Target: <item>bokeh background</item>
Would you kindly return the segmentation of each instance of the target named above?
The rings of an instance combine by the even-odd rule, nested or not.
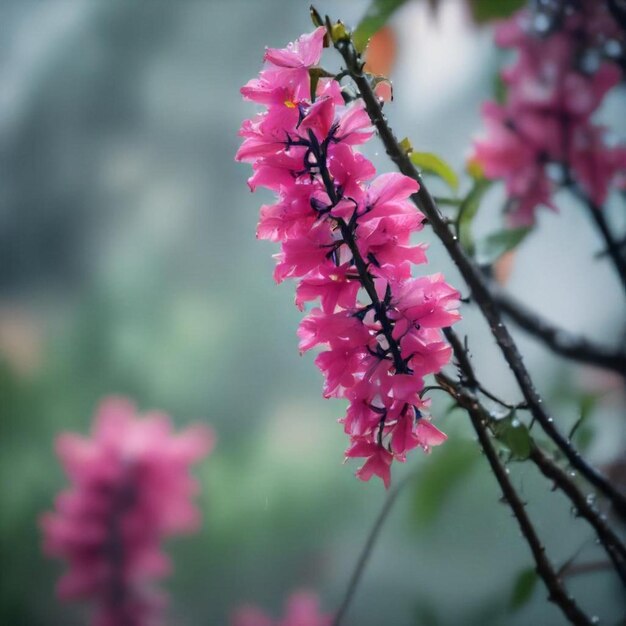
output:
[[[254,109],[239,98],[238,88],[258,71],[265,45],[280,46],[311,28],[307,1],[2,0],[0,16],[0,623],[15,626],[85,625],[85,607],[59,605],[53,588],[63,566],[41,556],[38,519],[65,481],[53,452],[53,436],[66,429],[86,433],[96,404],[109,393],[130,395],[142,409],[163,408],[179,426],[200,420],[213,425],[219,440],[214,454],[200,466],[202,532],[170,542],[176,572],[165,583],[172,597],[172,624],[226,626],[229,613],[242,602],[258,603],[276,616],[293,588],[314,588],[328,612],[337,606],[367,533],[386,496],[381,484],[355,481],[353,464],[341,464],[345,439],[337,422],[344,405],[321,398],[321,378],[310,355],[299,357],[295,332],[300,315],[293,305],[293,285],[272,283],[274,245],[254,240],[258,207],[271,196],[247,190],[248,166],[234,163],[238,126]],[[547,603],[541,583],[524,606],[511,611],[511,593],[519,574],[533,565],[530,554],[472,437],[466,418],[435,394],[433,412],[451,440],[428,457],[412,454],[406,468],[394,467],[394,478],[418,468],[418,476],[402,495],[373,554],[346,623],[363,625],[562,624],[560,612]],[[493,75],[504,57],[493,46],[491,27],[474,25],[463,1],[443,0],[435,16],[426,2],[411,1],[391,19],[398,51],[393,73],[395,100],[387,112],[395,129],[421,150],[436,151],[460,170],[480,123],[479,104],[493,92]],[[543,212],[536,232],[518,250],[508,287],[528,304],[564,326],[609,343],[623,341],[624,308],[609,264],[592,256],[602,247],[582,207],[563,195],[560,216]],[[590,458],[603,465],[625,449],[624,398],[617,381],[605,373],[564,363],[521,334],[526,361],[564,429],[578,418],[582,403],[594,410],[587,426]],[[581,563],[601,558],[591,531],[529,466],[513,463],[510,468],[557,566],[576,553]],[[467,333],[480,375],[490,387],[515,401],[517,391],[478,313],[466,306],[460,331]],[[617,624],[626,607],[616,577],[602,571],[567,579],[584,606],[606,624]],[[319,2],[318,8],[354,25],[367,8],[367,1]],[[499,229],[502,194],[490,193],[476,223],[479,233]],[[431,271],[444,271],[452,283],[464,288],[437,242],[426,229],[419,238],[430,241]],[[624,88],[611,96],[601,115],[621,132],[626,132]],[[391,169],[375,140],[366,151],[380,168]],[[619,197],[610,209],[617,225],[625,224]]]

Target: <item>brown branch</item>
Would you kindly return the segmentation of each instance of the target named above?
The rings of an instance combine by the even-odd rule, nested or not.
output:
[[[442,386],[446,387],[462,408],[467,411],[482,448],[502,491],[503,495],[516,517],[522,533],[532,552],[535,562],[537,572],[544,582],[549,592],[549,600],[555,603],[571,623],[578,625],[594,623],[580,608],[564,587],[553,566],[547,557],[544,548],[526,511],[525,506],[511,482],[505,468],[502,464],[495,449],[492,444],[486,426],[487,417],[483,408],[471,392],[459,393],[460,387],[444,374],[437,374],[437,380]]]
[[[533,442],[531,446],[530,458],[544,475],[555,483],[558,488],[562,490],[572,503],[576,514],[586,519],[596,532],[598,539],[603,546],[622,582],[626,587],[626,547],[621,540],[608,525],[601,514],[579,489],[572,479]]]
[[[531,310],[498,287],[492,284],[491,291],[495,301],[503,313],[509,317],[524,330],[541,341],[555,353],[575,361],[612,370],[626,377],[626,351],[619,349],[614,350],[596,344],[584,337],[576,335],[560,328]]]
[[[605,476],[587,462],[555,425],[553,419],[544,407],[542,399],[536,390],[518,349],[507,328],[503,323],[498,307],[491,294],[485,278],[476,263],[466,254],[433,200],[418,171],[398,143],[382,112],[381,107],[367,78],[363,73],[363,63],[349,38],[342,38],[335,42],[335,46],[344,59],[347,71],[360,93],[371,121],[376,127],[388,154],[401,172],[420,183],[420,190],[411,198],[424,214],[459,270],[471,291],[473,300],[478,304],[491,329],[493,335],[516,379],[530,411],[546,433],[562,451],[570,463],[609,499],[620,516],[626,520],[626,497],[615,488]]]
[[[572,479],[533,442],[531,442],[530,458],[542,473],[556,485],[569,499],[578,514],[589,522],[612,562],[622,582],[626,585],[626,547],[620,538],[610,527],[600,512],[587,498]],[[450,328],[445,328],[444,332],[453,349],[456,362],[461,372],[460,383],[455,388],[457,396],[463,396],[467,404],[478,401],[472,390],[478,388],[477,377],[467,351],[456,333]],[[486,420],[491,418],[490,413],[481,405],[479,406]],[[475,385],[469,387],[470,396],[467,390],[469,386],[463,381],[475,381]]]

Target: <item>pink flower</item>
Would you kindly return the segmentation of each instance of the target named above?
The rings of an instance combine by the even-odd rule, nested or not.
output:
[[[608,92],[621,81],[622,72],[618,66],[604,59],[605,42],[620,36],[619,28],[604,2],[583,0],[547,33],[533,31],[534,21],[528,11],[522,10],[496,28],[496,44],[506,48],[515,48],[518,58],[501,72],[506,88],[506,101],[502,105],[486,102],[482,111],[486,129],[485,135],[475,141],[471,160],[479,164],[488,179],[503,179],[509,197],[508,210],[511,226],[532,225],[539,205],[556,210],[552,198],[559,185],[549,174],[550,169],[561,169],[563,183],[569,184],[570,177],[596,205],[601,205],[606,199],[611,188],[620,185],[624,178],[623,147],[611,147],[605,142],[603,130],[596,126],[592,119]],[[597,64],[586,67],[585,59],[598,58]]]
[[[284,49],[278,49],[268,48],[265,53],[264,60],[269,62],[275,66],[298,69],[302,68],[307,69],[314,66],[319,62],[321,55],[326,31],[325,27],[321,26],[311,33],[303,35]]]
[[[426,419],[423,419],[418,422],[415,433],[420,445],[427,451],[432,447],[440,445],[447,439],[446,435],[440,431]]]
[[[405,325],[417,325],[424,328],[440,328],[452,325],[460,319],[458,293],[445,282],[442,273],[429,276],[417,278],[402,282],[397,287],[396,294],[394,300],[398,314],[402,316],[403,325],[397,323],[393,333],[399,335],[404,332]]]
[[[259,608],[252,606],[242,606],[231,616],[231,626],[331,626],[332,616],[320,612],[319,601],[314,593],[307,591],[297,591],[290,596],[286,603],[284,617],[275,621]]]
[[[243,95],[267,106],[265,112],[242,124],[240,134],[244,140],[235,158],[252,163],[254,174],[249,182],[252,190],[261,185],[277,193],[276,203],[262,207],[257,236],[281,243],[274,275],[278,283],[287,278],[297,278],[296,304],[302,311],[307,303],[320,301],[301,322],[298,332],[301,352],[317,347],[321,350],[314,361],[324,376],[323,396],[345,398],[350,402],[343,424],[351,443],[346,456],[366,458],[356,475],[363,480],[378,475],[388,487],[392,461],[405,461],[407,451],[419,446],[428,449],[419,426],[428,403],[420,397],[425,377],[447,364],[451,354],[441,335],[441,328],[458,321],[459,293],[446,284],[440,274],[411,279],[412,266],[426,263],[426,245],[412,243],[412,235],[422,229],[424,218],[409,199],[420,189],[416,181],[400,174],[384,174],[375,178],[375,168],[354,148],[372,137],[372,126],[361,101],[344,105],[337,81],[323,78],[318,84],[314,103],[311,99],[307,67],[319,62],[322,36],[319,29],[283,50],[269,50],[265,59],[272,64],[242,90]]]
[[[94,608],[93,624],[99,626],[139,626],[161,623],[160,616],[165,605],[165,598],[148,584],[152,579],[161,577],[170,571],[170,562],[159,546],[162,539],[173,534],[192,531],[199,525],[199,513],[191,501],[199,487],[189,474],[189,466],[206,455],[213,446],[213,433],[205,427],[193,427],[177,435],[173,433],[168,416],[154,412],[140,418],[131,402],[121,398],[109,398],[102,403],[97,413],[91,439],[72,434],[63,434],[57,438],[57,451],[72,486],[57,497],[55,511],[44,515],[41,521],[44,537],[44,550],[48,555],[67,559],[70,568],[59,582],[58,593],[63,600],[82,599],[91,601]]]
[[[358,469],[357,476],[364,481],[369,481],[374,475],[379,477],[383,482],[387,489],[390,485],[391,477],[390,468],[394,455],[382,446],[374,443],[361,440],[356,440],[346,452],[346,457],[366,457],[366,461],[363,466]]]
[[[284,49],[266,49],[265,59],[269,64],[267,68],[260,73],[259,77],[248,82],[241,90],[242,95],[247,99],[270,106],[272,110],[272,116],[279,115],[291,116],[295,115],[297,120],[298,111],[297,106],[300,100],[308,97],[309,81],[308,70],[318,63],[322,52],[325,33],[325,29],[321,27],[310,34],[304,35],[288,47]]]
[[[320,264],[317,274],[311,273],[301,280],[296,290],[296,304],[300,310],[304,310],[304,303],[320,299],[322,310],[326,313],[333,313],[337,307],[344,309],[352,309],[356,306],[357,294],[360,287],[360,282],[349,275],[351,265],[347,263],[341,266],[337,266],[331,263]]]
[[[585,193],[598,208],[606,201],[610,186],[614,180],[617,186],[626,178],[626,146],[607,147],[604,139],[605,129],[601,127],[591,127],[583,126],[573,130],[570,147],[570,158],[571,168],[579,184]]]

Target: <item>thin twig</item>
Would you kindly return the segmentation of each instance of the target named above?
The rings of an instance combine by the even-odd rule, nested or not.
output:
[[[611,501],[616,512],[626,520],[626,497],[615,488],[606,477],[588,463],[558,429],[543,405],[543,401],[536,390],[518,349],[507,327],[503,324],[501,314],[491,294],[485,278],[477,265],[465,252],[438,209],[418,171],[398,143],[382,112],[379,102],[367,78],[363,73],[363,62],[349,39],[341,39],[334,44],[346,63],[346,68],[359,91],[363,99],[367,113],[375,126],[388,154],[401,172],[420,183],[420,190],[411,198],[427,218],[435,233],[442,242],[472,292],[472,298],[479,306],[491,329],[493,335],[516,379],[532,415],[547,434],[563,452],[569,462]]]
[[[524,330],[540,340],[555,353],[579,362],[597,366],[618,372],[621,376],[626,376],[626,351],[619,349],[614,350],[596,344],[582,336],[576,335],[560,328],[531,310],[498,287],[491,285],[491,291],[495,301],[503,312]]]
[[[611,259],[625,291],[626,291],[626,258],[617,239],[613,235],[610,228],[603,211],[603,208],[597,205],[588,197],[583,193],[574,191],[575,193],[585,205],[597,229],[604,240],[607,248],[607,252]]]
[[[607,561],[595,561],[591,562],[587,562],[578,564],[569,564],[565,567],[561,567],[558,573],[563,578],[603,571],[611,568],[612,564]]]
[[[530,458],[542,473],[556,485],[570,500],[577,514],[586,519],[596,532],[598,539],[605,549],[624,585],[626,585],[626,547],[620,538],[610,527],[600,512],[595,506],[582,492],[570,476],[548,457],[543,452],[533,441],[530,450]],[[466,380],[477,381],[477,377],[467,352],[457,335],[450,327],[444,331],[452,347],[457,364],[462,373],[460,384],[455,386],[456,395],[464,398],[466,405],[478,400],[473,396],[473,388],[468,388],[472,395],[468,395]],[[485,419],[490,419],[490,414],[483,406],[479,405]]]
[[[528,408],[525,403],[512,404],[503,400],[485,388],[475,376],[469,357],[467,346],[463,344],[457,334],[449,327],[442,329],[446,338],[451,345],[456,358],[458,362],[459,373],[464,385],[469,387],[474,390],[478,390],[489,399],[510,410],[520,410]]]
[[[463,384],[473,389],[477,389],[479,384],[472,367],[467,346],[463,344],[461,340],[454,330],[450,326],[443,329],[444,335],[451,346],[456,359]]]
[[[561,610],[571,623],[578,625],[590,625],[594,623],[580,608],[572,597],[567,592],[546,555],[545,550],[525,509],[525,505],[520,498],[509,478],[506,470],[500,461],[498,454],[491,442],[485,421],[484,410],[476,399],[471,397],[470,392],[463,394],[458,392],[459,387],[449,378],[444,374],[438,374],[437,379],[440,384],[449,388],[451,394],[468,413],[483,450],[502,491],[504,497],[516,517],[522,533],[532,552],[535,562],[537,572],[544,582],[549,592],[549,600],[555,603]]]
[[[353,571],[341,604],[333,619],[332,626],[340,626],[346,614],[364,571],[374,546],[386,519],[391,511],[396,500],[402,490],[410,481],[415,475],[414,471],[403,478],[388,495],[379,514],[376,519],[374,524],[370,531],[355,567]]]
[[[565,493],[572,503],[576,514],[586,519],[596,532],[598,539],[603,546],[622,582],[626,587],[626,546],[608,525],[592,501],[585,497],[571,478],[542,451],[534,442],[531,446],[530,458],[544,475],[555,483],[555,485]]]

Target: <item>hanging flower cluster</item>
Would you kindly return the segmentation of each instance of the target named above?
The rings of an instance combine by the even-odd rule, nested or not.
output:
[[[441,337],[441,328],[458,321],[459,294],[439,274],[412,278],[411,265],[426,263],[425,245],[410,245],[410,235],[422,228],[423,217],[408,200],[419,188],[413,179],[394,173],[377,176],[372,163],[353,149],[373,136],[371,124],[361,100],[345,104],[339,83],[316,66],[321,56],[326,30],[321,27],[282,49],[267,49],[264,70],[241,89],[244,98],[265,106],[267,110],[244,122],[239,133],[244,138],[236,159],[252,163],[254,172],[248,183],[253,191],[261,185],[276,193],[277,202],[262,207],[257,237],[281,243],[274,275],[278,283],[289,277],[299,279],[295,303],[301,310],[308,301],[318,303],[303,320],[298,331],[302,353],[318,345],[323,347],[315,362],[325,376],[324,397],[341,397],[350,401],[346,416],[341,420],[352,442],[345,455],[367,459],[356,475],[364,481],[377,474],[388,487],[392,460],[404,461],[407,451],[419,446],[425,450],[446,440],[423,413],[428,401],[421,399],[425,375],[439,371],[449,361],[450,349]]]
[[[234,613],[231,620],[231,626],[331,626],[332,616],[320,613],[319,601],[316,595],[307,591],[298,591],[291,595],[285,605],[285,613],[283,619],[275,620],[270,617],[262,610],[255,606],[243,606]]]
[[[191,500],[198,486],[189,473],[190,465],[205,456],[213,445],[213,434],[205,427],[193,427],[178,435],[173,433],[168,416],[158,413],[137,417],[134,406],[124,399],[111,398],[103,402],[96,416],[92,437],[88,439],[72,434],[63,434],[57,440],[57,451],[72,486],[57,497],[55,511],[43,515],[44,549],[47,554],[68,560],[69,570],[60,580],[58,592],[62,600],[85,599],[94,603],[93,626],[144,626],[160,624],[165,602],[164,596],[150,586],[151,580],[166,574],[170,568],[169,560],[159,547],[163,537],[195,529],[199,523],[199,513]]]
[[[611,57],[624,50],[624,36],[611,15],[606,3],[595,0],[581,0],[575,3],[557,3],[560,8],[557,15],[522,10],[496,27],[496,42],[500,47],[514,49],[518,52],[516,62],[503,70],[501,76],[506,89],[506,101],[502,104],[490,101],[482,105],[487,134],[475,142],[471,160],[479,164],[487,178],[504,180],[509,198],[510,221],[514,225],[529,225],[534,222],[536,209],[541,205],[554,209],[553,194],[560,185],[577,185],[577,190],[598,208],[604,203],[612,185],[626,186],[626,145],[612,145],[607,128],[593,123],[592,118],[611,88],[620,82],[622,73]]]

